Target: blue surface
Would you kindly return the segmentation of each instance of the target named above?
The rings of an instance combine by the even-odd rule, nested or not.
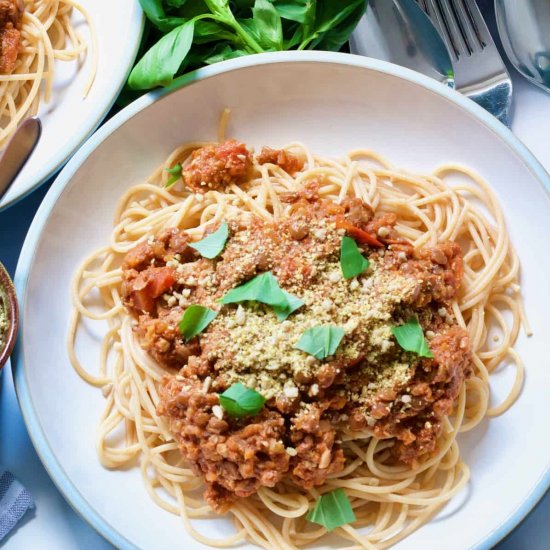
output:
[[[480,110],[476,112],[477,107],[471,107],[471,104],[461,97],[453,97],[454,100],[462,104],[464,108],[474,111],[478,117],[482,118],[487,125],[490,126],[515,148],[528,160],[534,170],[538,172],[540,168],[533,159],[528,159],[529,155],[527,151],[513,138],[511,134],[499,125],[497,128],[495,121],[485,112]],[[5,231],[0,231],[0,235],[6,237],[7,229],[10,227],[9,222],[10,220],[12,223],[11,230],[16,227],[19,227],[21,223],[21,218],[26,214],[28,223],[36,205],[30,207],[30,212],[26,213],[16,212],[25,206],[31,197],[30,197],[15,207],[14,206],[15,213],[8,212],[7,217],[12,218],[7,222]],[[507,544],[511,544],[510,548],[517,548],[524,547],[524,542],[528,548],[539,548],[538,544],[536,541],[534,536],[524,535],[521,534],[521,529],[526,529],[523,527],[518,530],[519,536],[519,541],[515,541],[513,536],[512,538],[501,546],[507,548]],[[78,499],[71,487],[66,487],[63,483],[63,489],[75,505],[77,505],[82,509],[82,503],[78,502]],[[428,88],[432,88],[432,84],[426,79],[420,77],[409,72],[406,76],[412,80],[417,81]],[[55,186],[56,188],[52,196],[48,197],[49,207],[53,203],[54,196],[59,192],[64,182],[61,180],[66,180],[68,177],[62,177]],[[126,117],[126,113],[122,113],[116,118],[120,119],[108,125],[111,128],[105,128],[98,134],[104,134],[113,129],[117,122]],[[209,68],[209,70],[200,71],[202,76],[214,74],[222,68],[216,65],[216,68]],[[98,135],[83,149],[88,149],[88,153],[94,146],[94,141],[97,145]],[[25,273],[18,273],[19,278],[18,282],[21,289],[24,284]],[[15,259],[8,258],[6,262],[8,269],[13,270]],[[32,244],[27,250],[27,255],[24,259],[23,264],[23,271],[26,264],[30,258],[28,253],[32,251]],[[548,516],[548,507],[543,505],[540,508],[543,517]],[[226,67],[247,64],[242,62],[231,62],[224,64]],[[78,160],[76,158],[67,171],[72,172],[77,166]],[[42,222],[43,222],[47,214],[48,208],[42,210],[40,218]],[[16,244],[12,242],[8,245],[12,248],[11,252],[17,252]],[[541,519],[540,526],[537,522],[536,530],[540,533],[541,529],[540,527],[545,525]],[[544,548],[545,533],[542,533],[541,542],[543,544],[540,548]],[[39,441],[40,439],[39,435],[36,430],[33,429],[34,436]],[[49,466],[51,469],[55,470],[55,464],[48,460]],[[376,64],[381,66],[378,69],[383,68],[388,70],[388,72],[394,72],[387,67],[383,67],[383,64]],[[4,223],[3,214],[0,218],[0,229],[2,229],[2,224]],[[353,62],[347,60],[345,61],[351,64],[361,64],[357,60]],[[48,454],[44,448],[39,442],[39,446],[41,448],[41,452]],[[84,153],[82,150],[77,156],[81,160]],[[144,98],[145,101],[141,101],[141,106],[149,102]],[[113,537],[113,533],[109,533],[112,539],[116,540],[116,537]],[[0,259],[2,256],[2,248],[0,248]],[[9,236],[12,238],[7,240],[13,240],[13,234]],[[56,476],[59,482],[61,481],[58,476]],[[337,61],[335,55],[333,61]],[[43,190],[39,192],[43,195]],[[31,413],[32,414],[28,409],[27,414]],[[343,59],[337,59],[341,62]],[[450,95],[452,92],[448,92]]]

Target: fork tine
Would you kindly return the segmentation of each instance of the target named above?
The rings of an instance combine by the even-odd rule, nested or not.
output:
[[[428,9],[427,5],[426,0],[417,0],[417,2],[424,11],[427,12],[428,10]]]
[[[458,18],[458,22],[460,26],[471,54],[472,53],[483,48],[483,41],[480,36],[477,23],[474,19],[474,15],[470,5],[464,0],[454,0],[453,5]]]
[[[449,33],[449,30],[446,25],[445,19],[436,0],[422,0],[423,8],[429,16],[439,32],[440,35],[443,39],[451,56],[453,62],[457,61],[459,52],[455,46]]]
[[[508,116],[512,95],[512,82],[475,0],[416,0],[432,21],[443,39],[453,62],[456,89],[486,109],[505,124],[509,125]]]
[[[469,55],[473,52],[465,40],[465,34],[458,19],[454,4],[451,0],[437,0],[443,15],[444,21],[449,33],[451,41],[457,57],[464,55]]]
[[[471,17],[477,35],[482,47],[484,47],[493,42],[493,40],[491,36],[486,23],[475,0],[464,0],[468,11]]]

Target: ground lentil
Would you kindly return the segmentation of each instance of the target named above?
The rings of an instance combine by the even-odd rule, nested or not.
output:
[[[367,430],[382,438],[394,437],[397,443],[390,448],[396,460],[413,465],[435,449],[443,416],[451,412],[462,382],[472,369],[468,335],[455,323],[449,303],[459,288],[462,275],[462,260],[459,246],[445,242],[431,249],[416,250],[395,233],[395,215],[374,216],[371,208],[357,199],[346,199],[339,205],[319,197],[314,184],[283,199],[292,205],[290,218],[273,223],[251,216],[227,219],[230,235],[223,253],[213,261],[202,258],[189,245],[189,238],[183,230],[172,229],[150,238],[128,253],[123,266],[123,302],[138,320],[134,330],[142,347],[169,370],[161,388],[159,414],[165,416],[183,455],[208,486],[205,496],[214,509],[224,512],[235,498],[249,496],[261,486],[272,487],[286,477],[305,489],[323,484],[327,476],[343,469],[345,460],[341,446],[341,428],[347,435]],[[217,300],[231,289],[261,273],[271,271],[283,289],[304,301],[304,305],[281,323],[269,306],[254,302],[222,306]],[[344,227],[354,227],[382,239],[383,248],[360,245],[361,253],[370,260],[370,268],[356,279],[344,280],[338,262]],[[218,395],[237,381],[261,393],[268,400],[258,415],[242,419],[233,418],[220,407]],[[346,332],[335,354],[320,361],[294,347],[305,330],[322,325],[340,326]],[[412,316],[417,314],[435,358],[421,358],[398,347],[390,329]],[[220,312],[201,335],[185,343],[177,326],[188,304],[200,304]],[[221,157],[211,149],[206,155],[197,154],[194,159]]]

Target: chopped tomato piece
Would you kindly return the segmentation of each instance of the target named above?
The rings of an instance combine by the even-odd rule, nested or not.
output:
[[[362,244],[367,244],[371,246],[378,247],[383,247],[384,245],[375,237],[369,233],[357,227],[350,222],[339,217],[336,221],[336,227],[345,229],[347,233],[351,236],[358,242]]]
[[[176,281],[176,277],[175,270],[170,267],[150,267],[138,275],[133,284],[132,298],[134,307],[144,312],[150,312],[154,309],[155,299],[170,289]]]
[[[151,268],[149,271],[149,281],[147,286],[153,298],[157,298],[165,292],[176,282],[176,278],[174,269],[169,267],[161,267],[157,268]]]

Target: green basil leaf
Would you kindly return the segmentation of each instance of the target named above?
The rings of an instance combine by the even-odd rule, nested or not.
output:
[[[308,7],[308,9],[305,15],[305,19],[303,24],[304,30],[304,37],[308,36],[312,31],[314,27],[317,13],[317,6],[318,2],[313,0],[312,0]]]
[[[238,38],[234,43],[239,45],[249,53],[260,53],[264,51],[257,41],[254,35],[246,32],[246,29],[242,26],[241,22],[238,22],[232,10],[228,0],[204,0],[204,2],[218,21],[225,24],[233,30]]]
[[[304,305],[303,301],[289,293],[283,290],[283,292],[288,302],[288,306],[285,307],[273,306],[272,307],[279,321],[285,320],[290,314],[298,309]]]
[[[315,24],[317,33],[327,32],[347,19],[347,17],[354,13],[359,5],[364,9],[366,9],[367,2],[363,0],[351,0],[344,4],[336,1],[323,1],[317,3],[317,8]]]
[[[181,334],[183,335],[186,341],[188,341],[203,331],[217,315],[217,312],[208,308],[198,305],[191,305],[186,310],[180,322],[179,326]]]
[[[331,28],[325,31],[320,40],[315,42],[315,48],[318,49],[332,51],[339,51],[344,44],[348,41],[351,34],[354,30],[365,11],[368,2],[362,0],[354,2],[355,8],[349,11],[346,17],[341,20]]]
[[[363,0],[353,0],[347,3],[343,6],[341,2],[327,1],[318,2],[316,12],[314,25],[310,33],[304,33],[304,40],[300,46],[300,49],[308,48],[312,49],[326,47],[331,49],[338,49],[347,39],[353,30],[366,9],[367,3]],[[345,39],[337,48],[337,39],[341,39],[346,32]],[[333,34],[326,34],[330,32]]]
[[[165,185],[165,189],[173,185],[177,180],[181,178],[182,172],[182,167],[180,164],[176,164],[170,168],[165,169],[171,176],[168,180]]]
[[[355,241],[351,237],[344,236],[341,241],[340,260],[340,264],[343,275],[347,280],[353,278],[364,272],[369,266],[369,260],[363,257]]]
[[[229,235],[229,225],[224,221],[216,231],[201,240],[188,245],[196,250],[205,258],[212,259],[218,256],[223,250]]]
[[[416,353],[418,356],[432,358],[433,355],[424,336],[422,328],[417,318],[412,316],[407,322],[402,325],[394,327],[391,329],[394,336],[401,347],[404,350]]]
[[[224,304],[244,302],[245,301],[256,301],[273,307],[279,319],[284,319],[294,311],[305,303],[301,300],[293,296],[281,289],[276,279],[270,271],[259,275],[239,286],[232,289],[223,297],[217,301]]]
[[[188,0],[166,0],[167,5],[174,8],[178,8],[183,6],[186,2]]]
[[[253,14],[253,21],[257,29],[258,42],[267,49],[282,50],[283,36],[281,18],[279,14],[271,2],[267,0],[256,0],[252,10]]]
[[[177,11],[177,15],[183,17],[187,20],[194,19],[196,20],[202,17],[216,19],[216,17],[208,8],[204,0],[187,0]]]
[[[308,329],[304,332],[297,343],[294,347],[311,355],[320,360],[332,355],[335,353],[345,333],[344,328],[333,326],[320,326]]]
[[[132,71],[128,80],[129,86],[133,89],[149,89],[161,85],[168,85],[182,64],[191,47],[194,31],[194,22],[191,20],[174,29],[163,37],[151,48],[145,54]]]
[[[227,27],[215,20],[204,19],[200,19],[195,22],[195,30],[193,44],[205,44],[221,40],[232,43],[238,43],[238,37]],[[224,47],[229,45],[223,43]]]
[[[247,51],[240,49],[234,49],[230,46],[221,42],[216,45],[217,46],[212,53],[203,59],[203,62],[210,65],[218,62],[236,58],[241,56],[248,55]]]
[[[254,19],[239,19],[238,23],[250,37],[258,43],[262,43],[262,35],[261,28]]]
[[[254,0],[234,0],[235,7],[239,10],[248,10],[252,8],[254,4]]]
[[[327,529],[327,531],[331,531],[336,528],[356,521],[356,517],[349,500],[346,494],[341,487],[331,492],[323,494],[317,501],[313,509],[308,513],[307,518],[308,521],[321,525]]]
[[[186,21],[180,17],[172,17],[167,15],[162,5],[162,0],[139,0],[141,6],[145,14],[154,26],[163,32],[169,32]]]
[[[178,74],[181,74],[190,70],[202,67],[210,56],[216,55],[225,44],[224,42],[214,42],[216,43],[202,44],[194,43]]]
[[[219,396],[220,404],[229,415],[238,418],[255,415],[261,410],[266,400],[261,394],[252,389],[246,387],[239,382],[234,384]]]
[[[311,11],[315,12],[315,0],[274,0],[273,4],[281,18],[288,20],[297,22],[302,24],[306,23]]]
[[[283,42],[283,46],[285,50],[293,49],[294,48],[303,42],[304,38],[304,25],[300,24],[297,24],[289,38],[285,39]]]
[[[220,301],[223,304],[243,302],[244,301],[257,301],[271,306],[275,306],[283,308],[288,306],[288,300],[280,287],[276,279],[271,272],[266,272],[255,277],[243,284],[230,290]]]
[[[203,0],[213,14],[221,16],[230,20],[234,20],[234,17],[229,5],[229,0]]]

